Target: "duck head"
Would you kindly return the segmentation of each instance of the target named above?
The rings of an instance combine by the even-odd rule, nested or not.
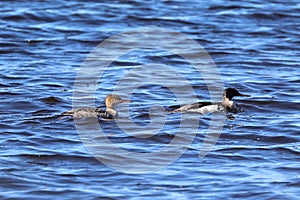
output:
[[[109,114],[110,114],[115,117],[118,116],[118,112],[115,110],[115,106],[118,104],[123,103],[127,103],[132,101],[130,100],[126,100],[122,99],[119,95],[114,94],[110,94],[105,98],[106,110]]]
[[[230,100],[232,100],[233,97],[238,96],[250,97],[250,95],[243,94],[241,93],[237,90],[233,88],[227,88],[224,92],[223,96]]]
[[[223,94],[223,100],[222,105],[228,108],[233,108],[234,106],[234,102],[232,100],[233,97],[238,96],[250,97],[250,95],[243,94],[241,93],[237,90],[233,88],[229,88],[225,89],[225,90]]]
[[[130,100],[126,100],[122,99],[119,95],[113,94],[109,94],[105,99],[106,108],[114,109],[116,105],[122,103],[127,103],[132,101]]]

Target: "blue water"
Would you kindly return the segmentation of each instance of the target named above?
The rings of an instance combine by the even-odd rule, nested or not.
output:
[[[286,1],[272,0],[254,0],[246,2],[218,0],[208,1],[135,1],[83,1],[62,2],[58,1],[1,1],[0,6],[0,55],[0,128],[0,147],[1,199],[158,199],[298,199],[300,192],[300,125],[299,121],[300,73],[300,3],[295,0]],[[71,109],[77,73],[86,57],[99,43],[116,34],[142,27],[158,27],[179,32],[196,41],[205,48],[217,66],[225,87],[233,87],[252,97],[235,99],[245,111],[226,118],[220,137],[213,149],[205,158],[198,158],[211,116],[169,114],[165,115],[162,109],[178,104],[176,97],[164,84],[168,83],[180,90],[187,103],[193,102],[186,90],[167,75],[163,65],[171,66],[190,82],[199,100],[210,98],[205,82],[193,67],[177,55],[160,50],[132,52],[119,58],[102,76],[96,91],[96,105],[103,105],[103,98],[115,89],[116,82],[134,67],[154,63],[158,68],[144,74],[134,73],[128,77],[128,84],[137,80],[148,80],[152,77],[161,77],[159,84],[144,84],[129,95],[124,92],[120,95],[129,98],[134,102],[129,104],[129,117],[125,115],[126,105],[119,105],[120,119],[116,121],[100,121],[100,125],[111,142],[124,150],[142,153],[159,151],[175,138],[182,116],[189,119],[184,128],[185,139],[193,139],[185,152],[176,160],[163,168],[144,174],[125,173],[98,160],[87,149],[77,132],[81,125],[88,130],[97,129],[84,121],[76,122],[67,117],[61,117],[60,113]],[[111,152],[104,144],[102,159],[114,162],[115,167],[135,169],[123,156]],[[130,129],[132,124],[128,125],[129,119],[142,127],[138,135],[128,135],[119,126]],[[157,163],[151,162],[145,158],[138,158],[147,165],[163,163],[164,157],[157,158]],[[101,136],[90,136],[96,141],[101,141]],[[200,123],[197,130],[192,129],[196,123]]]

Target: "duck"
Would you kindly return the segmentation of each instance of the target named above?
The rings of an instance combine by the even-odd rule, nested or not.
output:
[[[65,112],[62,113],[63,116],[71,116],[74,118],[92,118],[92,117],[104,119],[114,119],[118,117],[118,113],[115,108],[116,106],[117,105],[121,103],[128,103],[132,101],[130,100],[126,100],[122,99],[119,95],[114,94],[110,94],[106,96],[105,101],[106,108],[105,110],[100,108],[86,107],[75,109]]]
[[[223,95],[223,101],[214,103],[212,102],[199,102],[187,105],[185,105],[175,109],[176,110],[171,111],[171,113],[179,113],[177,112],[184,113],[194,113],[205,114],[219,111],[220,112],[230,112],[237,113],[241,111],[237,105],[232,99],[236,96],[250,97],[250,95],[240,93],[239,91],[234,88],[228,88],[224,90]]]

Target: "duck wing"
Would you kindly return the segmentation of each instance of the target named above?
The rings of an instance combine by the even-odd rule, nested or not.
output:
[[[178,106],[171,106],[171,112],[185,112],[189,110],[197,109],[205,106],[212,105],[212,103],[210,102],[196,102],[198,103],[188,104],[190,105]]]
[[[108,112],[99,108],[96,108],[97,117],[99,118],[108,119],[114,119],[114,116]]]
[[[83,107],[83,108],[74,109],[69,111],[63,112],[62,115],[72,116],[77,113],[86,113],[91,112],[89,113],[95,112],[96,108],[87,107]]]
[[[85,107],[81,108],[75,109],[65,112],[63,112],[62,115],[67,116],[72,116],[74,118],[84,118],[97,117],[95,118],[102,117],[106,117],[111,118],[111,115],[104,110],[97,108],[88,107]]]

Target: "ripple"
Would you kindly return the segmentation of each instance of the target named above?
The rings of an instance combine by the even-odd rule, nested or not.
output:
[[[59,195],[61,199],[83,198],[128,199],[148,198],[179,199],[297,199],[299,195],[299,95],[299,14],[299,4],[294,2],[262,1],[254,0],[250,2],[221,1],[150,1],[68,2],[55,1],[20,1],[17,5],[5,0],[0,3],[1,18],[0,49],[2,57],[0,61],[0,126],[2,131],[0,135],[0,169],[2,173],[1,199],[17,199],[52,198]],[[213,150],[204,158],[199,158],[211,116],[187,115],[193,120],[182,127],[184,134],[178,133],[182,114],[150,113],[154,105],[167,109],[176,107],[179,101],[169,88],[177,89],[186,103],[193,103],[191,96],[180,82],[159,65],[165,65],[180,73],[192,86],[199,100],[210,100],[206,85],[201,76],[187,61],[172,52],[148,49],[134,51],[120,57],[109,66],[98,82],[95,98],[97,105],[103,106],[104,97],[113,91],[120,78],[127,74],[125,90],[135,89],[129,95],[133,101],[129,106],[130,118],[125,115],[126,107],[118,106],[120,117],[117,121],[98,121],[106,137],[117,146],[129,151],[147,153],[160,150],[177,136],[184,141],[194,139],[182,156],[171,164],[150,174],[125,174],[112,169],[95,159],[87,150],[77,133],[78,126],[71,117],[64,118],[59,115],[72,107],[72,95],[76,74],[88,53],[107,38],[132,28],[158,26],[178,31],[199,42],[209,53],[215,61],[226,87],[235,87],[252,97],[234,99],[246,112],[234,114],[226,120],[219,139]],[[130,166],[121,159],[123,155],[108,152],[102,157],[120,166]],[[129,131],[137,131],[128,120],[139,126],[139,134],[148,138],[134,137]],[[130,70],[152,63],[156,68],[134,72]],[[167,121],[158,131],[162,121],[152,127],[146,126],[163,117]],[[147,80],[161,77],[160,83],[143,84]],[[94,126],[82,121],[88,130],[98,130]],[[158,157],[153,165],[162,163],[166,157]],[[104,137],[94,134],[92,140],[99,141]],[[133,84],[139,80],[144,80],[136,90]],[[188,47],[189,55],[194,56],[194,47]],[[191,129],[198,121],[200,125],[196,131]],[[142,156],[139,160],[143,163],[150,162]],[[119,125],[125,126],[130,134],[123,131]],[[170,43],[182,48],[186,44]],[[105,153],[106,143],[99,152]],[[160,45],[159,41],[145,41]],[[176,144],[173,148],[184,148]]]

